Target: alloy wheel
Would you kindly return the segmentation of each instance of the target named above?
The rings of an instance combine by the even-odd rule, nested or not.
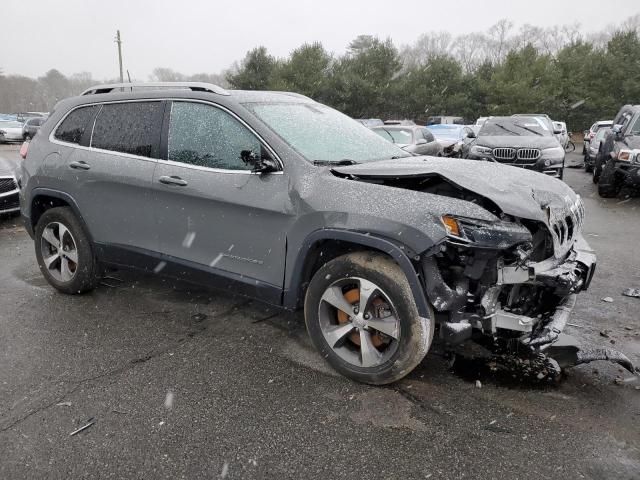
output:
[[[44,228],[41,238],[41,247],[42,259],[47,270],[55,280],[62,282],[70,282],[74,277],[78,267],[78,253],[75,240],[67,227],[59,222],[51,222]]]
[[[368,368],[376,367],[388,361],[397,350],[400,336],[400,322],[396,310],[387,294],[371,281],[358,277],[350,277],[333,282],[324,292],[319,305],[319,321],[321,330],[325,339],[334,352],[343,360],[357,367]]]

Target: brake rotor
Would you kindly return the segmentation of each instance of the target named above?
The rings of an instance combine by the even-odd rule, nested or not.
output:
[[[355,288],[343,293],[344,298],[354,307],[359,305],[360,297],[358,288]],[[372,332],[371,336],[372,342],[376,348],[382,346],[385,342],[381,335],[377,332]],[[347,313],[337,309],[337,318],[339,323],[344,324],[349,322],[349,317]],[[356,345],[360,346],[360,337],[359,332],[355,331],[349,335],[350,341]],[[377,307],[386,303],[379,298],[375,298],[372,302],[373,305]]]

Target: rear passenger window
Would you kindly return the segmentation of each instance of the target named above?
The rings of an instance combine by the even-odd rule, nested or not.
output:
[[[57,129],[54,135],[55,139],[69,143],[80,144],[85,131],[90,131],[94,117],[100,107],[97,105],[93,105],[91,106],[81,107],[74,110],[67,116]]]
[[[128,102],[126,103],[104,104],[96,120],[91,142],[91,147],[117,152],[152,158],[159,158],[159,143],[163,112],[163,102]]]
[[[171,114],[168,142],[168,160],[212,168],[235,170],[250,170],[252,165],[247,165],[240,159],[242,150],[249,150],[260,155],[261,147],[259,140],[242,124],[232,116],[223,110],[206,104],[183,102],[173,102]]]

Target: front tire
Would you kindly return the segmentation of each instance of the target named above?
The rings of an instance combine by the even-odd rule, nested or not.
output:
[[[609,161],[604,167],[600,176],[598,184],[598,192],[601,197],[606,198],[611,198],[617,196],[621,188],[621,184],[616,177],[615,168],[615,162]]]
[[[320,268],[312,278],[305,296],[305,321],[312,343],[333,368],[343,375],[359,382],[378,385],[386,384],[399,380],[409,373],[422,361],[432,343],[434,328],[433,312],[429,310],[429,318],[421,317],[405,274],[395,262],[388,257],[375,252],[355,252],[335,258]]]
[[[42,274],[51,285],[61,292],[68,294],[80,294],[94,289],[99,281],[99,268],[92,247],[91,243],[80,222],[69,207],[57,207],[45,211],[36,224],[34,240],[37,260]]]

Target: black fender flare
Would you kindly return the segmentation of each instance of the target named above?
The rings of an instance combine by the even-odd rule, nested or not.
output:
[[[39,196],[46,196],[56,198],[62,200],[69,205],[80,222],[91,243],[94,243],[91,233],[86,223],[74,198],[70,195],[64,192],[47,188],[37,187],[31,191],[29,198],[29,204],[25,206],[24,223],[30,236],[33,237],[35,228],[34,227],[32,217],[32,206],[35,199]]]
[[[356,231],[337,229],[321,229],[313,232],[307,236],[298,252],[291,275],[288,289],[284,289],[282,305],[286,308],[292,310],[296,308],[299,303],[299,296],[305,262],[307,254],[317,242],[325,240],[332,240],[349,242],[378,250],[390,256],[402,269],[408,281],[416,303],[419,314],[425,318],[430,318],[428,302],[418,274],[403,246],[384,238]]]

